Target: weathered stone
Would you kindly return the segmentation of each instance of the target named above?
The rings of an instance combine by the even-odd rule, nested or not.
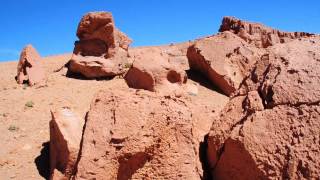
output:
[[[261,51],[258,49],[248,44],[243,40],[237,36],[229,32],[225,32],[220,34],[202,39],[196,40],[194,45],[189,48],[187,55],[189,60],[189,64],[191,69],[196,70],[207,76],[210,81],[214,84],[218,86],[225,94],[229,96],[238,89],[240,85],[243,80],[248,74],[255,63],[259,58]]]
[[[74,73],[79,73],[88,78],[92,78],[111,77],[117,75],[123,74],[126,69],[125,67],[128,62],[128,48],[131,41],[126,35],[115,28],[113,18],[111,13],[103,12],[93,12],[85,15],[81,20],[78,27],[77,34],[79,41],[76,41],[74,51],[71,59],[69,63],[69,70]]]
[[[274,29],[270,28],[258,23],[255,23],[243,21],[234,17],[224,17],[222,21],[222,23],[219,30],[221,32],[230,31],[236,34],[243,39],[249,43],[251,43],[260,48],[260,47],[265,48],[274,45],[278,43],[283,43],[288,42],[295,39],[312,36],[314,34],[303,32],[284,32]]]
[[[62,108],[52,112],[52,119],[50,122],[50,179],[60,179],[63,177],[69,179],[76,173],[76,169],[79,156],[83,129],[84,124],[84,120],[82,119],[68,108]]]
[[[184,69],[179,69],[179,66],[174,63],[169,63],[169,56],[163,52],[162,48],[156,47],[150,47],[148,48],[138,48],[131,51],[131,54],[134,60],[132,65],[125,77],[126,82],[130,87],[138,89],[143,89],[151,91],[172,91],[177,89],[187,82],[187,76]]]
[[[41,86],[45,85],[46,81],[46,78],[44,70],[42,67],[41,62],[40,63],[41,58],[37,51],[36,50],[32,45],[27,45],[22,51],[20,57],[20,59],[18,63],[17,72],[17,82],[20,84],[27,82],[30,86]]]
[[[213,178],[218,179],[282,179],[315,179],[319,177],[320,169],[319,159],[320,155],[319,135],[320,133],[320,93],[319,89],[320,85],[320,79],[317,71],[320,67],[319,59],[320,55],[318,50],[320,43],[319,37],[314,37],[298,40],[294,40],[287,43],[274,45],[273,47],[268,48],[268,53],[261,57],[250,74],[243,83],[239,93],[234,97],[230,101],[220,115],[214,122],[211,129],[208,140],[208,158]]]
[[[202,176],[201,165],[198,152],[199,143],[193,135],[196,131],[193,127],[191,111],[187,105],[188,101],[182,97],[178,98],[170,96],[160,96],[155,93],[143,90],[132,90],[134,89],[123,90],[119,90],[112,92],[108,90],[99,92],[93,101],[88,116],[82,150],[82,155],[78,167],[77,178],[86,179],[96,178],[121,179],[153,179],[157,178],[180,179],[198,179]]]

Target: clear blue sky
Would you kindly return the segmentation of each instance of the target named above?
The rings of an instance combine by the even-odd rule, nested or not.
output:
[[[242,1],[191,0],[75,0],[2,0],[0,8],[0,61],[18,59],[20,50],[28,43],[33,44],[42,56],[65,53],[73,51],[73,44],[76,39],[75,33],[79,21],[84,14],[91,11],[108,11],[112,12],[115,20],[116,26],[131,37],[134,41],[133,46],[155,45],[166,44],[173,42],[180,42],[189,40],[206,35],[216,34],[223,16],[235,16],[250,21],[260,22],[272,27],[287,31],[303,31],[316,33],[320,33],[320,0],[299,1],[295,0]]]

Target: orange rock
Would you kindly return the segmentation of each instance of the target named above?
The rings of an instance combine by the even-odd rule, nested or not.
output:
[[[208,140],[208,160],[210,164],[211,172],[214,179],[276,179],[317,179],[320,173],[320,166],[319,162],[320,152],[319,138],[320,130],[320,92],[319,94],[320,80],[317,71],[320,67],[319,58],[320,60],[320,37],[311,37],[294,40],[281,44],[277,44],[268,48],[268,53],[261,57],[254,69],[242,84],[241,91],[234,97],[230,101],[225,107],[220,116],[215,119],[210,132]]]
[[[164,53],[160,47],[151,47],[147,48],[139,48],[131,50],[131,54],[133,59],[133,63],[131,67],[127,73],[125,79],[128,85],[133,88],[139,89],[143,89],[151,91],[156,91],[169,92],[177,89],[187,82],[187,76],[183,68],[178,67],[182,67],[174,63],[170,63],[168,54]]]
[[[194,45],[189,48],[187,54],[189,61],[190,68],[194,70],[198,71],[207,76],[210,81],[214,84],[220,88],[225,94],[229,96],[239,88],[239,86],[243,80],[248,74],[255,63],[259,58],[261,51],[258,49],[248,44],[243,40],[237,36],[229,32],[226,32],[213,36],[196,40]]]
[[[52,112],[52,119],[50,122],[50,173],[51,179],[59,179],[62,177],[69,179],[75,174],[76,170],[76,165],[78,161],[80,150],[80,145],[81,141],[84,122],[79,116],[75,114],[68,108],[62,108]]]
[[[125,65],[127,64],[128,54],[128,48],[131,41],[126,35],[115,28],[113,18],[111,13],[105,12],[92,12],[85,15],[81,20],[78,26],[77,35],[80,40],[75,42],[75,46],[73,54],[69,64],[69,71],[75,73],[79,73],[88,78],[110,77],[121,74],[125,73]]]
[[[92,102],[87,121],[83,141],[82,153],[76,177],[82,179],[90,179],[94,178],[101,179],[189,179],[200,179],[202,175],[201,165],[198,152],[199,144],[194,136],[195,130],[193,127],[191,111],[189,108],[187,99],[181,98],[177,98],[173,96],[160,96],[155,93],[143,90],[136,90],[130,89],[124,90],[113,91],[107,90],[99,92]]]
[[[274,45],[278,43],[283,43],[288,42],[295,39],[312,36],[314,34],[303,32],[284,32],[274,29],[270,28],[258,23],[255,23],[243,21],[234,17],[224,17],[222,21],[222,23],[219,30],[221,32],[230,31],[236,34],[243,39],[249,43],[251,43],[258,47],[266,48],[267,47]]]
[[[36,50],[32,45],[27,45],[22,51],[20,57],[20,59],[18,63],[17,72],[17,81],[20,85],[21,84],[27,81],[29,85],[32,86],[36,85],[39,86],[45,85],[46,81],[45,73],[40,62],[41,58],[37,51]]]

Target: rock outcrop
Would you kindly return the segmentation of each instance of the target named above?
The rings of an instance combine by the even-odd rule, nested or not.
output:
[[[129,70],[125,76],[125,79],[129,87],[139,89],[143,89],[151,91],[159,91],[166,92],[175,90],[185,84],[187,80],[187,76],[185,71],[186,67],[185,62],[186,58],[181,60],[172,58],[172,56],[168,55],[170,48],[166,48],[167,51],[161,47],[149,47],[147,48],[140,48],[132,49],[130,52],[133,59],[133,63]],[[173,52],[176,50],[172,50]]]
[[[69,108],[61,108],[51,112],[52,116],[52,120],[50,122],[50,179],[69,179],[75,174],[79,156],[83,129],[84,124],[84,120],[80,118],[80,116],[71,111]]]
[[[243,21],[234,17],[224,17],[221,25],[219,31],[222,32],[226,31],[230,31],[236,34],[243,39],[249,43],[251,43],[260,48],[265,48],[274,45],[278,43],[283,43],[288,42],[295,39],[312,36],[314,34],[303,32],[285,32],[270,28],[259,23],[255,23]]]
[[[199,179],[202,175],[202,170],[198,152],[199,144],[194,134],[197,134],[193,128],[192,115],[187,99],[182,97],[178,98],[174,96],[160,96],[150,91],[129,89],[123,90],[119,90],[112,92],[108,90],[102,91],[94,98],[89,112],[83,139],[82,153],[78,168],[77,178],[82,179],[89,179],[93,178],[102,179],[108,177],[108,179],[152,179],[156,178],[171,179]]]
[[[79,41],[76,41],[74,51],[71,59],[69,63],[69,71],[75,73],[79,73],[88,78],[98,78],[111,77],[117,75],[123,74],[126,69],[125,67],[128,62],[128,48],[131,42],[131,40],[123,33],[118,30],[114,25],[113,17],[111,13],[103,12],[93,12],[85,15],[81,20],[78,27],[77,34]]]
[[[320,171],[320,166],[319,162],[320,152],[319,138],[320,130],[320,93],[319,89],[320,85],[320,78],[316,70],[320,68],[320,41],[319,37],[315,37],[293,41],[268,48],[268,53],[261,57],[251,74],[245,81],[237,95],[233,97],[212,126],[209,136],[208,145],[208,157],[213,177],[217,179],[231,179],[235,178],[242,179],[277,179],[281,178],[288,179],[315,179],[319,177]]]
[[[240,85],[243,80],[248,74],[253,66],[259,58],[263,51],[258,49],[255,47],[250,45],[240,38],[232,33],[228,32],[224,32],[217,35],[212,36],[201,39],[195,41],[194,45],[190,46],[187,53],[187,56],[189,60],[189,64],[191,69],[198,71],[205,75],[210,81],[221,89],[225,94],[229,96],[238,89]]]
[[[17,74],[16,79],[19,84],[28,83],[30,87],[31,86],[41,86],[45,85],[46,81],[46,78],[45,73],[40,61],[41,61],[41,57],[40,56],[36,50],[32,45],[27,45],[22,51],[20,57],[17,68]]]
[[[114,87],[99,91],[92,102],[86,117],[86,124],[76,115],[66,108],[52,113],[53,118],[50,124],[50,149],[51,167],[50,171],[52,179],[116,179],[120,180],[131,179],[318,179],[320,172],[320,78],[319,74],[320,64],[320,37],[307,33],[287,33],[272,29],[256,23],[250,23],[229,17],[224,17],[219,34],[184,43],[165,46],[129,48],[130,39],[115,28],[111,13],[90,13],[83,17],[79,25],[77,35],[80,40],[76,42],[73,56],[69,63],[69,72],[80,73],[87,78],[108,77],[126,73],[124,79],[129,87]],[[217,86],[222,92],[212,88],[201,74],[207,77],[211,83]],[[202,78],[202,80],[195,80],[192,75]]]

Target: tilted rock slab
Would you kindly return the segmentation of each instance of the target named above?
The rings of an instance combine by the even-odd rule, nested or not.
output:
[[[286,43],[276,45],[268,49],[269,53],[261,57],[251,74],[242,85],[241,89],[236,96],[232,98],[221,113],[220,117],[215,120],[210,131],[208,141],[208,149],[207,153],[213,178],[218,179],[318,179],[320,172],[320,143],[320,77],[317,72],[320,67],[320,37],[313,38],[304,38]]]
[[[255,47],[250,45],[240,38],[232,33],[228,32],[225,32],[220,34],[196,40],[194,44],[188,49],[187,56],[189,60],[190,69],[196,70],[200,72],[206,76],[211,82],[219,87],[225,94],[229,96],[238,89],[240,85],[243,80],[248,74],[253,66],[259,58],[263,51],[260,50]]]
[[[81,20],[78,26],[77,35],[80,41],[76,41],[74,51],[71,59],[69,63],[69,68],[70,72],[77,73],[81,74],[87,78],[93,78],[110,77],[124,73],[126,69],[125,67],[128,62],[128,48],[131,41],[125,34],[121,32],[115,27],[113,19],[112,14],[107,12],[92,12],[85,15]]]
[[[111,91],[107,90],[99,92],[93,101],[87,118],[86,127],[83,138],[83,144],[76,179],[134,179],[200,179],[202,176],[202,170],[198,152],[199,144],[193,134],[192,115],[186,99],[173,96],[160,96],[149,91],[128,89],[124,90]]]
[[[46,79],[45,72],[41,64],[41,58],[37,51],[36,50],[32,45],[27,45],[22,51],[20,57],[17,68],[17,80],[18,84],[21,84],[25,82],[28,82],[29,86],[34,86],[34,85],[38,86],[42,86],[46,84]]]
[[[68,108],[61,108],[51,112],[52,114],[52,119],[50,122],[50,179],[70,179],[75,174],[79,156],[82,135],[84,123],[84,120],[77,115]]]

